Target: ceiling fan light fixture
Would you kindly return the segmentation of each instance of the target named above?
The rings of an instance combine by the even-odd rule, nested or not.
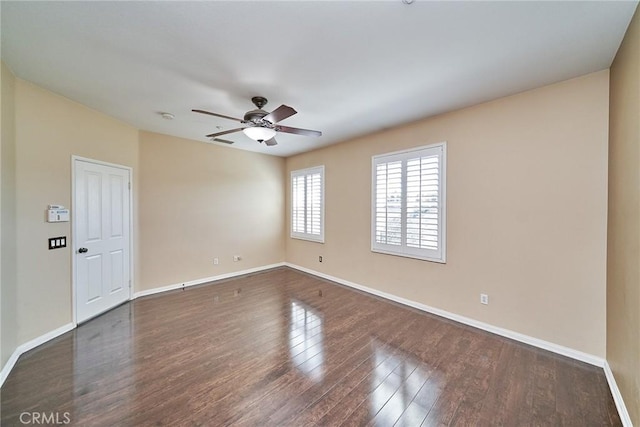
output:
[[[276,135],[276,131],[272,129],[264,127],[256,126],[251,127],[243,128],[243,133],[250,138],[256,141],[260,142],[269,140]]]

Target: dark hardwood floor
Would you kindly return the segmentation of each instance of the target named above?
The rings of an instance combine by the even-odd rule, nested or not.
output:
[[[21,413],[58,414],[58,421],[80,426],[289,426],[338,425],[421,426],[449,425],[468,426],[598,426],[621,425],[602,369],[373,297],[284,267],[259,274],[139,299],[121,306],[22,356],[1,389],[2,426],[19,426]]]

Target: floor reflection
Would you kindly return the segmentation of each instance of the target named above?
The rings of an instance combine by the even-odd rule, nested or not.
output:
[[[289,348],[292,362],[294,366],[314,381],[320,381],[324,376],[324,354],[323,331],[323,320],[320,314],[315,310],[309,306],[299,301],[291,301],[291,312],[289,336]]]
[[[375,425],[388,426],[396,424],[401,425],[420,425],[428,415],[435,402],[434,397],[439,395],[440,386],[438,373],[414,356],[390,344],[374,338],[373,343],[375,367],[371,386],[373,391],[370,397],[370,408],[372,414],[376,414],[374,419]]]
[[[100,419],[96,417],[97,409],[106,405],[117,403],[122,415],[126,415],[127,403],[135,392],[135,382],[132,347],[133,339],[133,304],[124,304],[101,316],[99,321],[88,322],[80,326],[74,331],[73,383],[74,397],[74,408],[71,415],[72,421],[77,422],[81,420],[100,423]]]

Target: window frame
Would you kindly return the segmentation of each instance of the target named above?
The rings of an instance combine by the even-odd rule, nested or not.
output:
[[[325,227],[325,167],[323,165],[303,169],[293,170],[290,173],[290,194],[291,200],[290,205],[290,219],[289,223],[290,229],[290,237],[296,239],[304,240],[319,243],[324,243]],[[294,178],[300,176],[307,176],[320,173],[321,186],[320,203],[320,234],[302,233],[294,231]],[[305,199],[307,195],[305,189]]]
[[[446,141],[404,150],[380,154],[372,156],[371,184],[371,252],[404,257],[445,264],[446,262],[446,181],[447,147]],[[408,247],[406,243],[407,238],[406,219],[407,206],[406,193],[406,161],[418,157],[434,155],[437,151],[440,159],[438,173],[439,184],[438,189],[439,200],[438,233],[438,250],[434,250]],[[402,195],[401,216],[401,246],[384,244],[376,242],[376,214],[377,192],[377,165],[381,163],[389,163],[396,161],[403,161],[401,184]]]

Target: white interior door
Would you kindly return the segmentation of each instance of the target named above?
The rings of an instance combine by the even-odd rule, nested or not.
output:
[[[106,311],[130,299],[131,286],[130,239],[130,193],[131,169],[93,162],[85,160],[74,159],[74,175],[75,185],[73,207],[74,211],[75,289],[76,321],[80,323]]]

